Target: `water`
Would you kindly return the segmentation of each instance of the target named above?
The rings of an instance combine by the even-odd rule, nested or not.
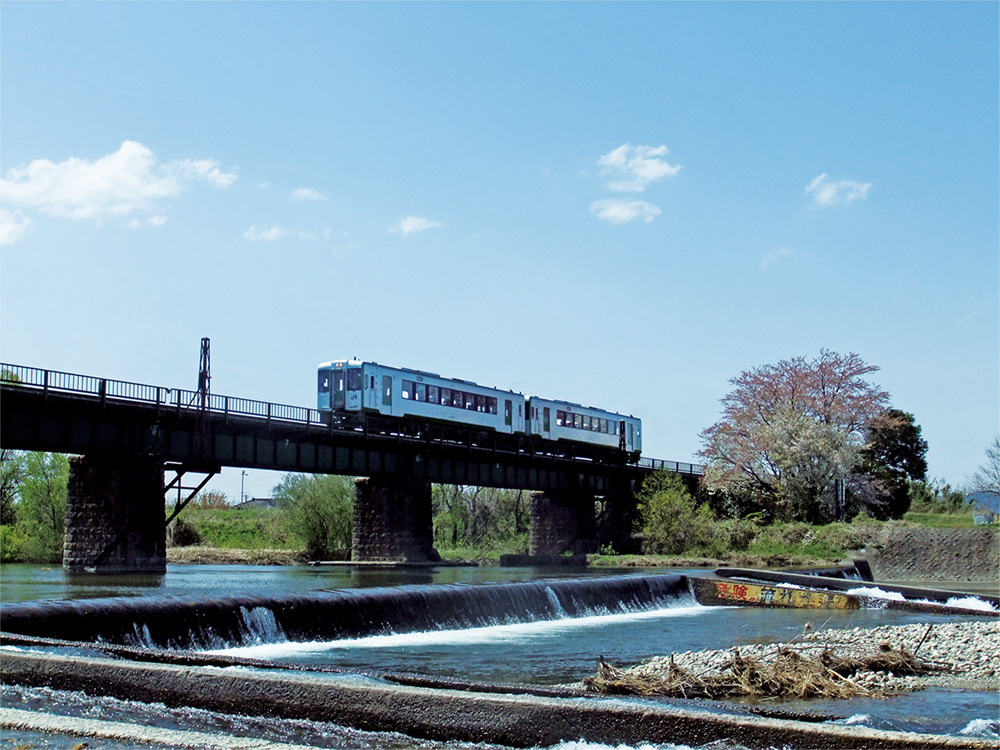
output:
[[[589,611],[583,618],[561,616],[571,606],[553,593],[559,586],[548,587],[554,619],[463,627],[444,626],[416,632],[389,631],[363,637],[321,638],[299,642],[284,642],[279,631],[258,612],[248,611],[243,618],[256,618],[257,639],[219,651],[295,664],[325,665],[383,673],[410,673],[472,681],[574,684],[595,671],[598,655],[621,667],[654,655],[791,639],[810,621],[814,628],[842,628],[950,620],[921,614],[881,610],[830,612],[719,607],[705,608],[684,597],[640,611]],[[168,566],[167,576],[157,579],[69,578],[59,569],[9,564],[0,568],[0,590],[4,602],[93,598],[112,596],[157,597],[267,595],[393,586],[414,586],[620,575],[624,571],[565,569],[442,568],[438,569],[227,566]],[[42,689],[7,686],[0,695],[3,706],[140,723],[160,727],[184,727],[336,748],[463,748],[486,750],[486,745],[425,742],[399,736],[360,732],[332,725],[232,717],[201,711],[153,706]],[[888,699],[780,704],[827,713],[845,722],[916,731],[996,737],[996,693],[932,690]],[[72,747],[30,733],[27,739],[4,732],[0,747]],[[100,746],[120,750],[132,747],[128,743],[104,744]],[[648,575],[651,571],[633,570],[631,575]]]

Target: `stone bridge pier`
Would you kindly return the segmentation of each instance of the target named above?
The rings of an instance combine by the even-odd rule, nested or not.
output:
[[[355,480],[356,491],[354,509],[351,560],[358,561],[438,562],[440,558],[433,545],[431,485],[428,481],[411,477],[387,476],[374,476]]]
[[[633,534],[637,513],[634,489],[632,482],[621,482],[610,491],[599,498],[592,492],[581,490],[562,490],[533,493],[531,497],[529,533],[529,556],[553,556],[565,553],[595,553],[605,546],[612,547],[616,553],[630,553],[638,550]]]
[[[72,456],[70,462],[63,558],[63,568],[70,573],[147,574],[166,574],[166,537],[163,464],[156,460],[140,456],[115,457]]]

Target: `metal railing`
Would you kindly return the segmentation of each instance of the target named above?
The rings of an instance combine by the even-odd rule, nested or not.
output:
[[[200,411],[202,403],[201,394],[198,390],[177,389],[95,377],[4,363],[0,363],[0,382],[8,386],[14,385],[56,393],[65,393],[95,396],[103,400],[109,400],[157,405],[185,411]],[[315,409],[260,401],[238,397],[210,394],[205,410],[222,415],[261,417],[276,421],[308,424],[320,424],[322,415]]]
[[[148,404],[184,412],[199,412],[202,407],[202,395],[198,390],[175,389],[4,363],[0,363],[0,384],[41,390],[45,392],[88,395],[107,401]],[[363,427],[364,421],[350,418],[331,421],[328,427],[318,409],[259,401],[238,397],[210,394],[205,410],[223,416],[242,416],[264,418],[270,421],[299,424],[307,427],[320,426],[345,431],[354,431]],[[703,465],[640,457],[637,467],[652,470],[666,470],[689,475],[704,475]]]
[[[670,461],[643,457],[639,459],[638,466],[641,468],[647,468],[651,470],[665,470],[673,472],[700,476],[704,475],[704,465]]]

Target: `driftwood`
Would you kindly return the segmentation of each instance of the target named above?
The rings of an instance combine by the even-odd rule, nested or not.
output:
[[[873,695],[872,690],[850,679],[862,672],[886,672],[898,675],[923,675],[948,669],[919,659],[901,647],[897,649],[883,642],[874,653],[862,656],[840,656],[826,646],[818,656],[808,655],[809,647],[779,646],[770,658],[764,659],[743,656],[737,647],[731,657],[716,674],[696,673],[678,666],[671,655],[666,673],[652,675],[623,670],[600,658],[596,675],[583,679],[588,690],[599,693],[713,699],[741,697],[752,698],[820,698],[837,699]]]

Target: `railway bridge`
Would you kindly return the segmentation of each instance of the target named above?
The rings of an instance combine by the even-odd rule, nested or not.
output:
[[[693,486],[703,471],[699,465],[644,458],[631,464],[615,453],[578,455],[544,439],[517,438],[423,423],[391,422],[371,417],[332,420],[318,410],[208,393],[207,388],[185,390],[0,363],[0,447],[71,454],[63,566],[70,572],[165,572],[166,526],[223,466],[355,476],[356,490],[352,559],[362,561],[389,560],[434,561],[430,490],[432,482],[531,490],[530,554],[556,555],[568,550],[591,551],[605,542],[626,551],[635,512],[634,491],[646,473],[663,469],[675,471]],[[168,519],[164,511],[165,497],[175,497],[173,511]],[[603,500],[602,524],[595,517],[595,499]]]

